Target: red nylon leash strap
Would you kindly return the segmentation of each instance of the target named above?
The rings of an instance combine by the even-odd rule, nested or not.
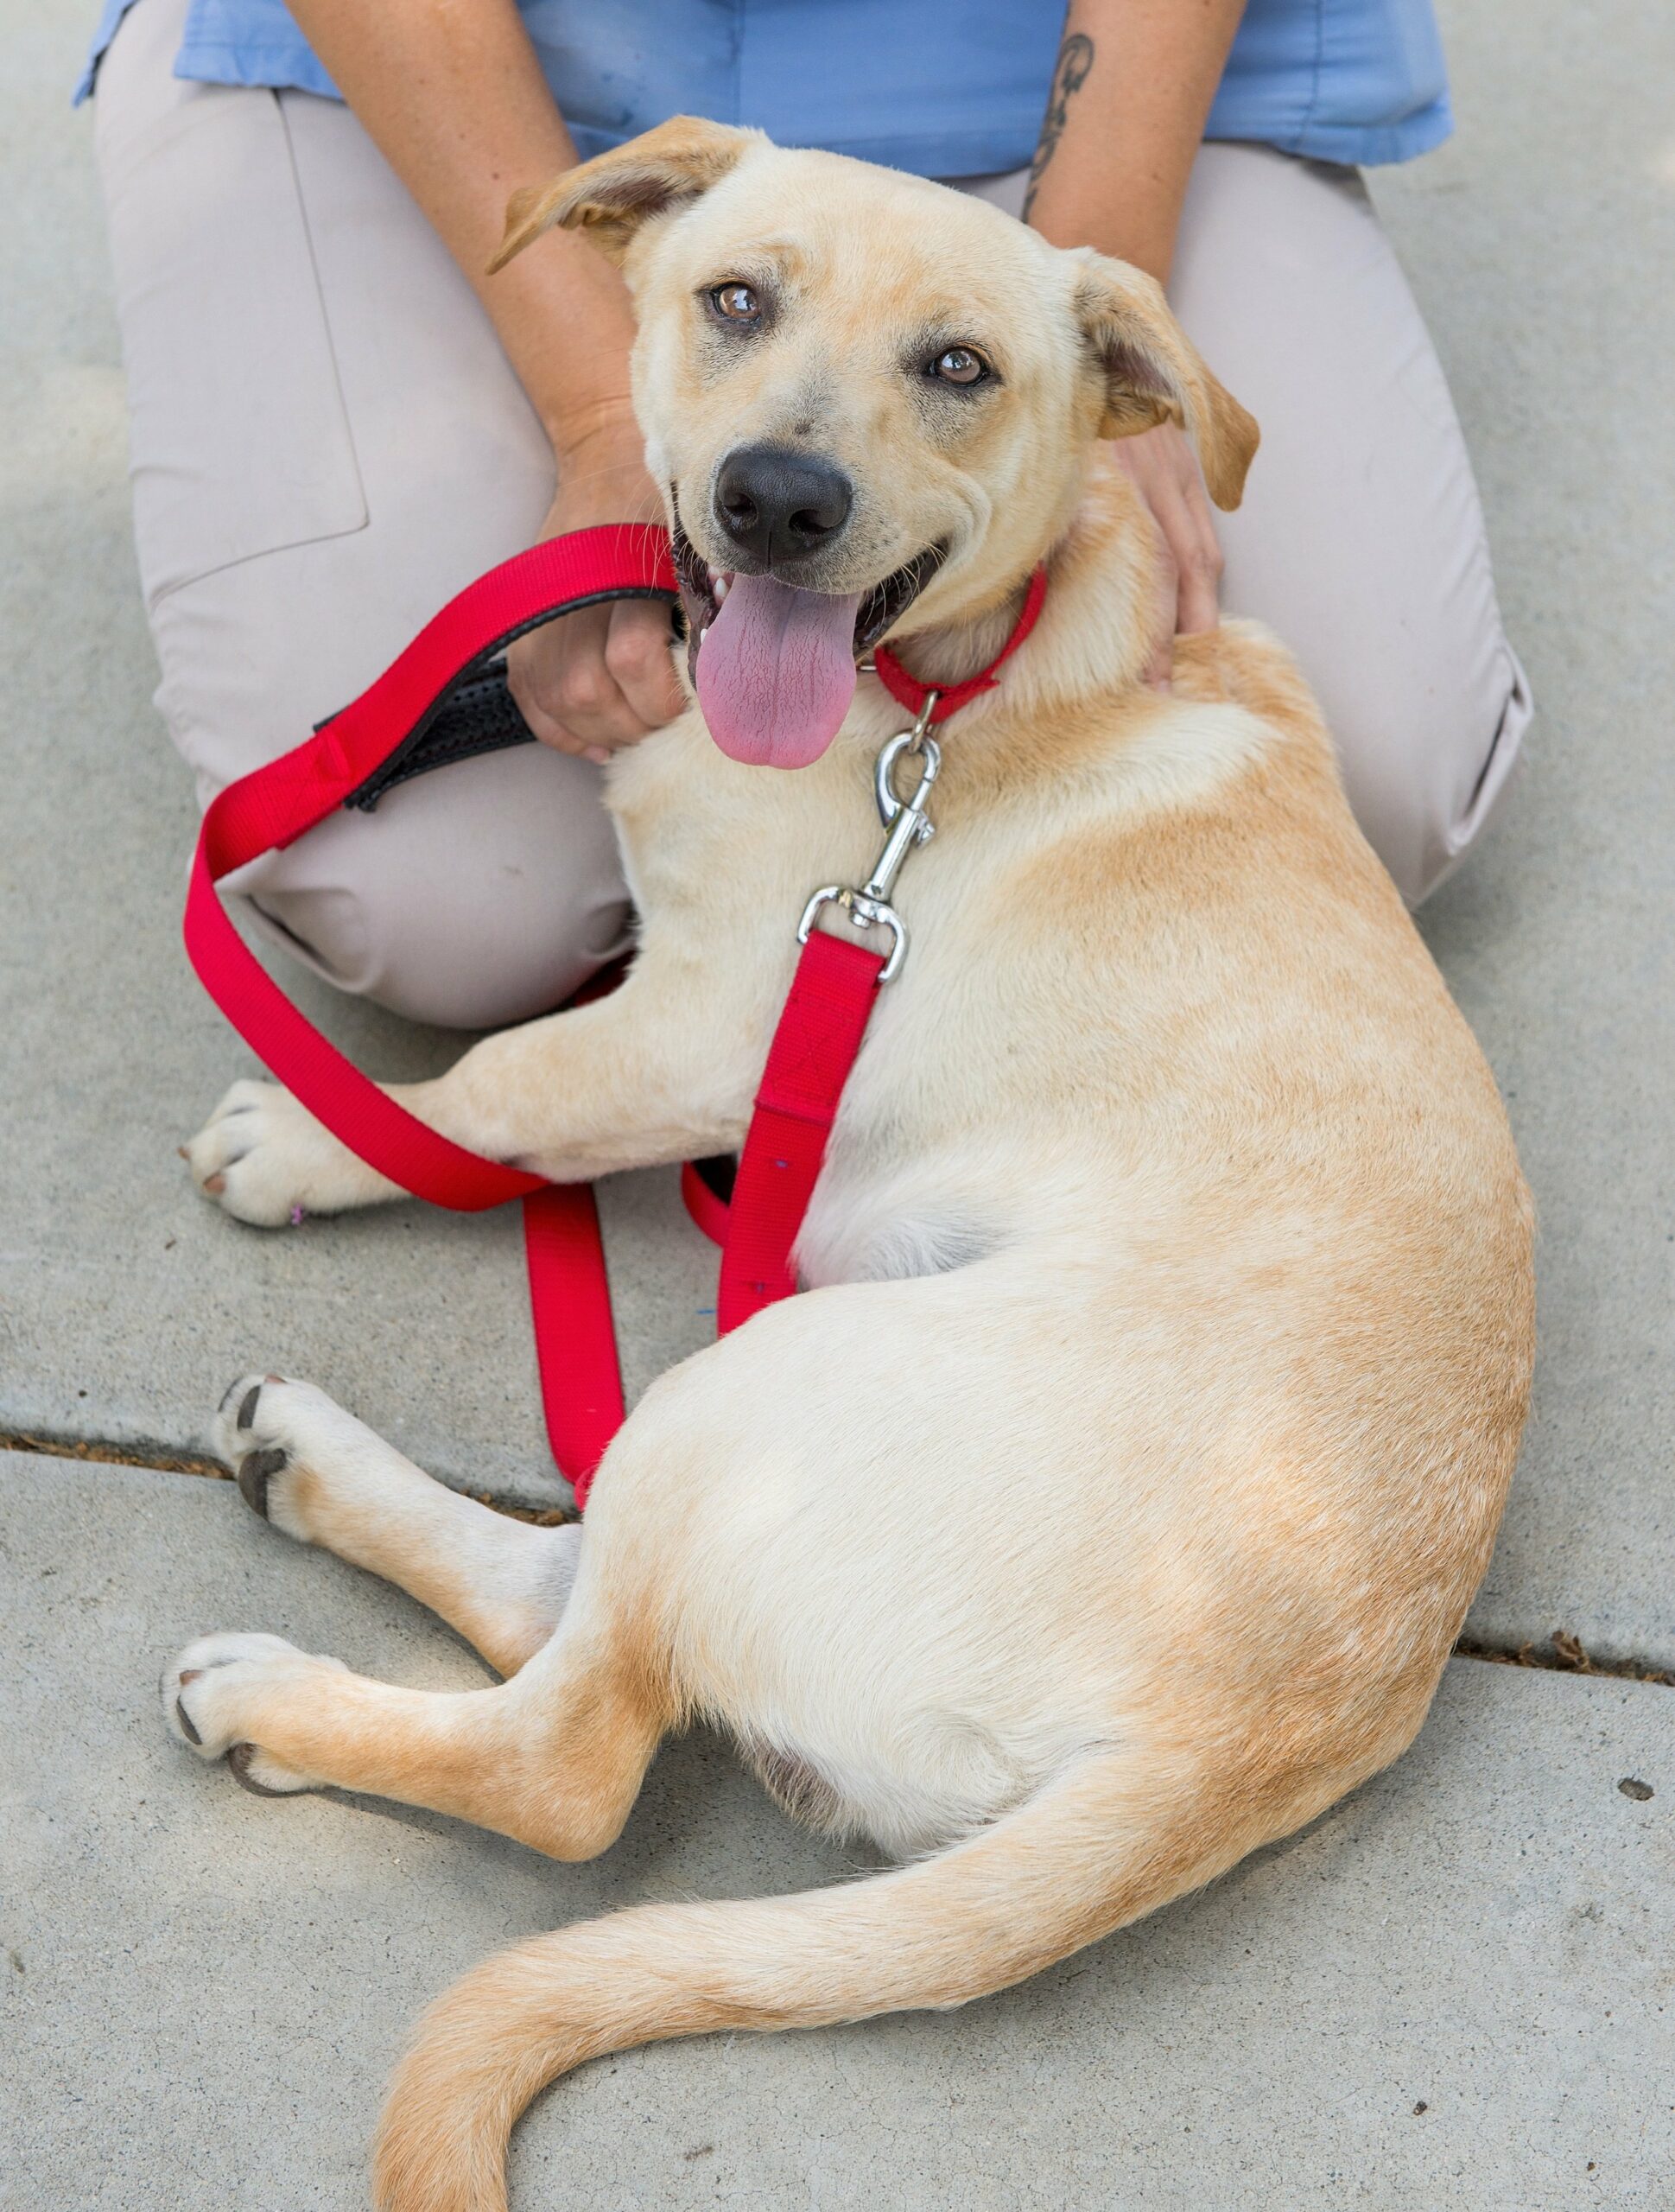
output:
[[[726,1333],[766,1306],[796,1292],[790,1255],[823,1162],[828,1138],[872,1008],[885,957],[862,946],[815,931],[808,938],[774,1035],[746,1141],[731,1205],[718,1297],[718,1333]]]
[[[461,672],[505,641],[561,611],[601,598],[673,590],[673,569],[666,533],[647,527],[613,524],[548,542],[487,573],[447,605],[365,693],[293,751],[225,788],[211,804],[202,824],[187,899],[184,931],[189,957],[213,998],[276,1077],[321,1121],[373,1166],[415,1194],[454,1210],[479,1211],[545,1187],[541,1179],[490,1161],[450,1142],[385,1096],[305,1020],[242,941],[213,888],[221,877],[270,849],[287,846],[334,810],[422,727]]]
[[[555,1185],[458,1147],[408,1113],[368,1080],[301,1014],[241,940],[213,887],[223,876],[267,850],[290,843],[343,802],[421,729],[461,673],[516,635],[558,613],[606,597],[669,594],[676,585],[666,533],[649,527],[613,524],[548,542],[491,571],[447,604],[369,690],[293,752],[225,789],[205,814],[184,918],[187,955],[214,1001],[273,1073],[349,1148],[405,1189],[451,1210],[478,1211],[521,1198],[545,1420],[555,1458],[581,1495],[623,1413],[619,1368],[596,1208],[587,1185]],[[571,1374],[571,1362],[586,1362],[586,1383]]]
[[[626,1417],[612,1306],[596,1200],[590,1184],[547,1185],[523,1200],[525,1255],[532,1325],[545,1427],[555,1463],[573,1485],[578,1511],[584,1507],[598,1465]]]
[[[805,944],[771,1042],[730,1202],[711,1192],[689,1161],[682,1169],[682,1192],[696,1225],[723,1248],[717,1309],[718,1334],[726,1334],[761,1309],[798,1289],[790,1254],[824,1160],[827,1141],[870,1017],[885,957],[860,945],[815,932]],[[596,1206],[587,1185],[545,1185],[523,1202],[532,1315],[549,1435],[556,1461],[572,1481],[579,1510],[585,1508],[599,1460],[625,1418],[619,1357]]]

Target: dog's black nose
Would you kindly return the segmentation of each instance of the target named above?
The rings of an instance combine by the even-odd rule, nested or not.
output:
[[[831,462],[766,445],[739,448],[724,461],[715,481],[714,506],[718,522],[733,543],[763,569],[777,568],[805,560],[823,548],[845,526],[853,505],[853,488],[847,477]]]

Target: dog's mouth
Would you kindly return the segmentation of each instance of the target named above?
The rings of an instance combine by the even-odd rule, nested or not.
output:
[[[806,766],[824,753],[841,724],[854,695],[857,663],[918,597],[947,556],[946,543],[929,547],[864,594],[824,594],[788,584],[769,574],[753,575],[718,570],[709,566],[688,537],[676,516],[672,533],[675,562],[688,628],[688,667],[709,731],[722,752],[745,763],[788,767]]]

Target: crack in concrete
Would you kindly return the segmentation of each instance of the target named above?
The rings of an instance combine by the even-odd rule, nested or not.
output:
[[[1456,1643],[1454,1656],[1486,1663],[1634,1681],[1675,1688],[1675,1672],[1636,1657],[1603,1661],[1590,1656],[1573,1632],[1556,1628],[1545,1646],[1529,1641],[1515,1647],[1494,1645],[1464,1635]],[[227,1481],[232,1478],[228,1470],[208,1456],[175,1452],[162,1446],[0,1430],[0,1450],[95,1463],[100,1462]],[[566,1508],[533,1509],[511,1503],[485,1491],[466,1493],[497,1512],[537,1527],[562,1526],[580,1516]]]
[[[1456,1643],[1454,1655],[1489,1663],[1606,1678],[1628,1680],[1675,1688],[1675,1672],[1634,1657],[1615,1661],[1597,1660],[1589,1655],[1574,1633],[1556,1628],[1545,1648],[1529,1641],[1515,1648],[1499,1647],[1462,1636]]]
[[[158,1471],[190,1474],[225,1480],[232,1479],[228,1471],[217,1461],[205,1455],[178,1452],[162,1445],[147,1442],[124,1443],[29,1432],[0,1431],[0,1451],[138,1467]]]
[[[232,1481],[232,1471],[208,1455],[185,1453],[146,1442],[117,1443],[111,1440],[0,1430],[0,1451],[133,1467],[147,1471],[185,1474],[222,1481]],[[558,1527],[580,1518],[572,1508],[538,1509],[516,1504],[485,1491],[464,1493],[504,1516],[538,1527]]]

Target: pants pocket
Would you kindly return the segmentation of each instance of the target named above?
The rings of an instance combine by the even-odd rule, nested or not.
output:
[[[268,553],[363,529],[368,509],[348,423],[284,112],[277,96],[263,90],[171,85],[155,113],[111,117],[100,148],[129,394],[136,538],[148,608],[187,583]],[[125,80],[114,49],[99,83],[99,104],[144,94],[144,83]]]

